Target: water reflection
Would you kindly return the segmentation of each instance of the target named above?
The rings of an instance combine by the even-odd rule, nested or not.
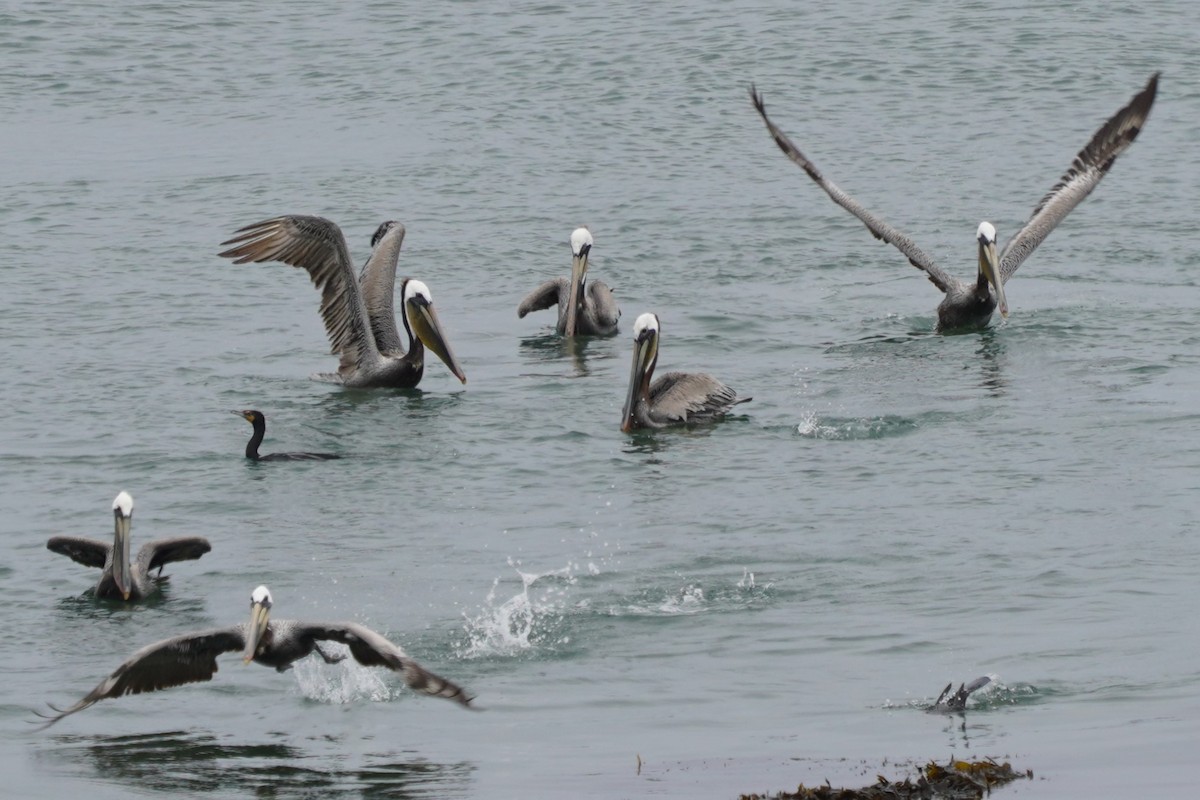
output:
[[[602,346],[606,340],[601,337],[591,337],[585,336],[565,337],[552,333],[545,333],[535,336],[523,338],[520,342],[522,355],[527,355],[534,361],[547,363],[560,361],[565,357],[569,360],[573,369],[573,377],[585,377],[591,374],[588,362],[589,357],[588,350],[594,346]],[[591,358],[610,358],[610,353],[597,351],[591,354]]]
[[[990,395],[994,397],[1004,396],[1008,384],[1002,371],[1006,348],[1004,337],[998,336],[995,328],[990,327],[980,332],[978,346],[975,351],[980,366],[981,376],[979,385]]]
[[[224,744],[212,735],[167,730],[159,733],[117,736],[59,737],[60,746],[41,754],[42,758],[106,781],[183,796],[205,792],[224,792],[232,796],[411,797],[454,797],[467,795],[475,767],[470,762],[434,763],[413,753],[364,754],[359,765],[345,767],[346,755],[341,749],[327,759],[282,742]]]

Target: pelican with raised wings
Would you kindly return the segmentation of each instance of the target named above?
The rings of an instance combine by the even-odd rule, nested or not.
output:
[[[651,383],[658,356],[660,325],[657,315],[645,312],[635,321],[634,332],[635,349],[627,398],[622,411],[622,431],[630,432],[637,428],[661,428],[674,425],[708,422],[720,419],[735,405],[750,401],[751,397],[738,397],[734,390],[706,373],[668,372]]]
[[[1047,236],[1098,184],[1118,157],[1135,140],[1146,121],[1156,95],[1159,74],[1155,73],[1144,88],[1102,126],[1076,157],[1068,170],[1038,204],[1029,220],[1008,241],[997,256],[995,227],[989,222],[983,221],[977,229],[978,271],[976,279],[968,282],[953,277],[939,266],[906,235],[873,214],[824,176],[815,166],[767,115],[762,95],[752,86],[750,92],[754,104],[779,148],[828,194],[833,201],[860,219],[876,238],[895,246],[918,268],[925,271],[929,280],[946,295],[938,308],[938,329],[943,330],[985,327],[997,307],[1004,318],[1009,314],[1004,285]]]
[[[346,656],[327,653],[320,642],[338,642],[349,646],[351,655],[363,666],[380,666],[403,674],[406,684],[414,691],[451,700],[469,708],[472,698],[462,687],[427,670],[382,635],[364,626],[351,622],[325,623],[270,619],[273,598],[266,586],[258,586],[251,595],[251,616],[248,622],[235,626],[180,635],[147,646],[137,651],[77,703],[65,709],[51,708],[55,714],[36,714],[48,720],[43,727],[47,727],[67,716],[90,707],[101,700],[169,688],[189,683],[209,681],[218,670],[217,657],[225,653],[241,651],[243,663],[255,662],[284,673],[297,661],[315,652],[327,663],[340,663]]]
[[[356,281],[346,240],[337,224],[323,217],[291,215],[266,220],[239,229],[236,236],[221,244],[230,247],[219,254],[237,263],[277,261],[306,270],[317,288],[322,291],[321,313],[333,353],[340,357],[338,372],[317,374],[315,378],[358,388],[413,388],[423,376],[425,347],[434,352],[463,384],[467,378],[447,343],[427,285],[411,278],[401,281],[402,321],[408,341],[407,353],[399,335],[393,305],[395,275],[406,228],[397,221],[382,222],[371,240],[372,252]]]
[[[115,529],[113,543],[109,545],[101,541],[76,536],[54,536],[47,541],[47,549],[69,557],[80,564],[101,569],[102,573],[94,591],[96,597],[105,599],[140,600],[152,593],[165,578],[160,574],[167,563],[198,559],[212,549],[208,540],[202,537],[177,537],[150,541],[141,547],[135,560],[130,561],[130,534],[134,504],[133,498],[123,490],[115,498],[112,506]],[[149,575],[156,567],[158,576]]]
[[[593,238],[588,228],[580,227],[573,231],[570,238],[572,253],[572,272],[569,278],[560,277],[546,281],[525,297],[518,307],[518,317],[522,318],[532,311],[542,310],[558,305],[557,333],[565,336],[588,335],[610,336],[617,333],[620,312],[611,289],[601,281],[586,282],[586,275]]]

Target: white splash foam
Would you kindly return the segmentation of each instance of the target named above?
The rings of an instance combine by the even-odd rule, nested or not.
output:
[[[306,699],[329,704],[346,704],[367,700],[379,702],[391,699],[392,693],[383,678],[386,673],[376,668],[371,668],[360,665],[351,657],[348,646],[323,642],[322,647],[330,655],[341,654],[347,656],[339,664],[328,665],[316,654],[295,663],[293,669],[300,692]]]
[[[496,600],[500,579],[495,579],[486,599],[486,605],[473,617],[464,613],[467,641],[460,649],[459,655],[464,659],[498,655],[511,656],[545,645],[566,644],[571,640],[565,635],[556,637],[547,633],[563,620],[568,588],[576,583],[573,565],[539,574],[525,573],[518,569],[519,564],[510,559],[509,563],[521,578],[522,588],[517,594],[498,604]]]

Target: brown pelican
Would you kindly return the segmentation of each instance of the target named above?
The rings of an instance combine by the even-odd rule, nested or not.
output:
[[[265,415],[256,410],[235,410],[231,412],[242,417],[253,425],[253,434],[246,446],[245,453],[246,458],[256,461],[295,461],[340,459],[340,455],[328,453],[300,452],[282,453],[275,453],[264,455],[259,454],[258,449],[265,435]]]
[[[234,245],[219,254],[237,263],[277,261],[307,270],[314,284],[322,291],[321,312],[333,353],[340,356],[339,372],[318,374],[316,378],[353,387],[411,388],[417,386],[423,374],[425,346],[435,353],[464,384],[466,377],[447,343],[427,286],[419,280],[403,279],[401,286],[403,323],[410,347],[406,353],[397,330],[393,308],[395,272],[406,228],[395,220],[382,223],[372,237],[372,252],[356,282],[347,244],[339,226],[322,217],[294,215],[272,218],[239,229],[223,246]]]
[[[601,281],[593,281],[585,286],[586,271],[593,239],[587,227],[581,227],[573,230],[570,239],[573,254],[571,278],[558,278],[546,281],[527,296],[518,306],[518,317],[522,318],[532,311],[542,310],[557,305],[559,313],[556,331],[564,336],[587,335],[612,335],[617,333],[620,311],[610,288]]]
[[[472,697],[461,687],[427,670],[379,633],[353,622],[323,623],[268,619],[273,600],[266,586],[258,586],[251,595],[251,617],[249,622],[234,626],[179,635],[147,646],[137,651],[77,703],[65,709],[51,708],[56,714],[36,714],[48,720],[43,729],[69,715],[85,709],[104,699],[160,690],[189,683],[211,680],[218,669],[216,658],[224,653],[241,651],[244,664],[255,662],[284,673],[294,662],[315,652],[327,663],[341,662],[346,656],[329,654],[319,646],[319,642],[332,641],[348,645],[354,658],[363,666],[381,666],[403,674],[406,684],[415,691],[452,700],[469,707]]]
[[[713,421],[725,415],[735,404],[751,401],[751,397],[738,397],[734,390],[707,374],[672,372],[663,375],[651,385],[651,380],[657,361],[660,324],[657,315],[645,312],[635,321],[634,332],[635,349],[628,393],[622,413],[622,431],[629,432],[637,428],[660,428],[672,425]]]
[[[859,218],[876,238],[895,246],[946,295],[938,308],[939,330],[986,326],[997,304],[1003,317],[1009,313],[1003,286],[1047,236],[1096,186],[1111,167],[1116,158],[1134,141],[1144,124],[1155,98],[1159,76],[1157,72],[1139,93],[1102,126],[1076,157],[1064,175],[1042,199],[1027,222],[1007,243],[997,257],[995,228],[987,221],[978,226],[978,276],[973,282],[955,279],[937,265],[907,236],[873,214],[823,176],[817,168],[767,116],[762,96],[752,86],[750,91],[753,102],[779,148],[828,194],[833,201]]]
[[[992,679],[990,676],[982,676],[965,685],[961,683],[958,691],[951,693],[952,682],[948,684],[939,696],[934,705],[927,710],[931,712],[952,712],[965,710],[968,697],[974,692],[990,683]]]
[[[100,541],[75,536],[56,536],[49,539],[46,546],[49,550],[69,557],[83,565],[102,569],[102,574],[94,590],[96,597],[108,599],[139,600],[150,594],[163,579],[161,575],[163,566],[173,562],[198,559],[212,549],[208,540],[201,537],[178,537],[151,541],[141,547],[134,562],[130,563],[130,533],[133,509],[133,498],[123,490],[115,498],[112,506],[115,524],[115,531],[112,546]],[[158,575],[151,579],[150,571],[158,567]]]

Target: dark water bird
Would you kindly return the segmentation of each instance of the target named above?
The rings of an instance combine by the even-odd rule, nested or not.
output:
[[[989,684],[992,680],[990,676],[982,676],[967,684],[961,684],[958,690],[952,693],[953,683],[949,683],[941,693],[933,706],[927,710],[931,712],[956,712],[964,710],[969,696],[974,692]]]
[[[1156,95],[1159,73],[1155,73],[1144,88],[1102,126],[1076,157],[1067,171],[1042,199],[1025,225],[1010,238],[998,256],[996,252],[996,231],[991,223],[984,221],[977,228],[978,270],[975,281],[963,281],[949,275],[904,234],[873,214],[828,179],[766,115],[763,97],[751,86],[751,99],[779,148],[828,194],[833,201],[860,219],[876,238],[893,245],[905,255],[914,266],[925,271],[929,280],[946,295],[938,308],[938,330],[985,327],[997,306],[1004,317],[1008,314],[1004,285],[1056,226],[1096,187],[1118,157],[1135,140],[1146,121]]]
[[[65,709],[51,707],[55,714],[36,714],[48,720],[43,728],[48,727],[64,717],[85,709],[104,699],[155,691],[195,682],[209,681],[218,670],[217,657],[221,654],[240,651],[245,665],[252,661],[284,673],[297,661],[315,652],[327,663],[338,663],[346,657],[329,653],[320,647],[321,642],[338,642],[349,646],[351,655],[363,666],[380,666],[403,674],[406,684],[414,691],[451,700],[469,708],[472,699],[462,687],[427,670],[383,636],[364,626],[352,622],[326,623],[281,620],[271,621],[269,615],[273,602],[268,587],[260,586],[251,594],[251,616],[249,622],[234,626],[179,635],[147,646],[137,651],[77,703]]]
[[[586,335],[613,335],[617,333],[620,311],[610,287],[600,281],[586,282],[586,273],[593,240],[591,233],[585,226],[573,230],[570,239],[572,254],[572,272],[569,278],[561,277],[546,281],[524,298],[518,308],[518,317],[522,318],[532,311],[542,310],[558,305],[557,333],[565,336]]]
[[[273,453],[265,455],[259,455],[259,447],[264,439],[266,427],[265,416],[262,412],[255,410],[235,410],[230,412],[242,417],[253,425],[253,435],[246,445],[245,454],[246,458],[256,461],[295,461],[328,460],[341,458],[339,454],[310,452]]]
[[[402,311],[401,318],[408,341],[407,353],[399,335],[393,308],[395,275],[405,227],[397,221],[386,221],[379,226],[371,240],[372,252],[356,281],[346,239],[336,224],[322,217],[289,215],[269,219],[240,228],[235,236],[221,244],[230,247],[219,254],[238,263],[276,261],[307,270],[315,286],[322,291],[321,313],[333,353],[340,357],[338,373],[320,373],[314,378],[358,388],[413,388],[423,376],[425,347],[437,355],[463,384],[467,378],[447,342],[427,286],[421,281],[406,278],[401,282]]]
[[[657,361],[660,325],[658,317],[652,313],[644,313],[635,321],[634,332],[635,349],[628,393],[622,414],[622,431],[629,432],[637,428],[660,428],[672,425],[714,421],[725,415],[734,405],[750,401],[751,397],[738,397],[735,391],[708,374],[673,372],[666,373],[650,384]]]
[[[178,537],[151,541],[141,547],[134,561],[130,562],[130,534],[134,501],[127,492],[121,491],[112,504],[115,531],[112,545],[86,538],[70,536],[56,536],[49,539],[46,546],[49,550],[69,557],[80,564],[102,569],[101,576],[94,590],[96,597],[107,599],[140,600],[152,593],[160,582],[167,580],[162,575],[162,568],[168,563],[198,559],[211,550],[209,541],[202,537]],[[151,577],[150,572],[157,568],[159,575]]]

